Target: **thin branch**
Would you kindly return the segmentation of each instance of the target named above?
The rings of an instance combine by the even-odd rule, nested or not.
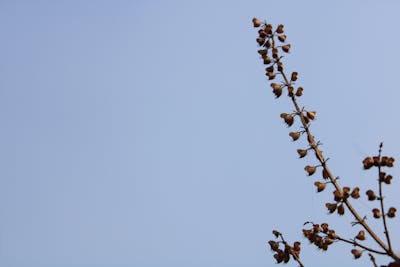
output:
[[[376,264],[375,257],[372,255],[374,254],[368,253],[369,256],[371,261],[372,261],[372,262],[374,266],[374,267],[378,267],[377,262]]]
[[[287,246],[291,248],[290,250],[290,254],[292,255],[294,259],[299,265],[299,267],[305,267],[302,262],[301,262],[299,257],[298,254],[293,252],[291,247],[285,240],[283,236],[283,234],[279,233],[280,239],[281,237],[282,242],[285,246],[285,247]]]
[[[381,178],[381,167],[379,163],[378,167],[378,171],[379,191],[379,197],[381,209],[383,223],[384,227],[384,231],[387,241],[389,247],[389,251],[388,252],[390,256],[393,253],[391,244],[390,237],[386,221],[386,215],[384,207],[383,193],[382,188],[382,184],[383,182]],[[381,155],[383,143],[380,143],[379,152],[379,156],[378,154],[379,160],[381,159]]]

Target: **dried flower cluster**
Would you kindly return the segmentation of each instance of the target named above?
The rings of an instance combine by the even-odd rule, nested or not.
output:
[[[400,257],[393,251],[386,219],[396,217],[396,207],[391,207],[386,210],[384,204],[383,185],[390,185],[393,176],[384,172],[382,168],[392,168],[395,160],[393,157],[381,156],[382,144],[381,142],[378,155],[365,158],[362,162],[364,170],[368,170],[374,167],[378,169],[378,191],[374,192],[371,188],[365,191],[365,195],[368,201],[374,201],[378,205],[371,210],[371,214],[361,216],[356,209],[352,206],[351,201],[356,201],[361,198],[361,188],[355,187],[341,186],[338,182],[338,178],[333,175],[329,168],[320,148],[321,143],[315,139],[310,130],[310,123],[316,119],[316,111],[308,110],[299,107],[298,100],[303,94],[303,88],[295,85],[299,75],[296,70],[289,75],[286,74],[282,60],[282,54],[290,53],[291,45],[286,43],[287,37],[284,33],[284,26],[281,24],[275,27],[254,17],[253,22],[254,27],[258,29],[258,36],[256,40],[260,48],[257,52],[261,57],[273,93],[276,98],[280,98],[285,92],[294,106],[294,112],[282,113],[280,115],[287,127],[293,127],[298,123],[300,129],[288,132],[292,141],[297,141],[303,136],[307,137],[308,147],[296,149],[300,158],[305,158],[309,151],[313,151],[319,163],[318,165],[306,165],[304,169],[308,176],[314,176],[319,168],[322,170],[322,179],[313,182],[317,192],[323,192],[329,183],[332,187],[333,191],[332,201],[324,204],[330,214],[336,213],[343,216],[347,210],[354,216],[353,226],[357,225],[361,227],[351,238],[345,238],[336,234],[335,230],[330,228],[327,223],[317,224],[306,221],[305,225],[312,225],[311,229],[303,229],[304,236],[313,244],[322,250],[328,250],[329,246],[338,242],[346,243],[352,245],[350,252],[356,260],[360,258],[366,250],[373,264],[377,266],[373,254],[379,254],[388,256],[394,261],[388,265],[400,264]],[[295,242],[292,247],[283,239],[283,235],[274,229],[273,233],[280,241],[269,241],[270,248],[274,253],[274,257],[277,263],[287,263],[292,257],[300,266],[304,266],[300,260],[300,242]],[[367,222],[368,217],[382,220],[384,230],[385,242]],[[362,241],[366,240],[367,236],[374,241],[377,248],[363,246]]]

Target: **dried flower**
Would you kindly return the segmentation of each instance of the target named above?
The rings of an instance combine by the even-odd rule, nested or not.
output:
[[[271,24],[266,24],[265,29],[265,30],[268,34],[272,34],[272,30],[273,28]]]
[[[325,233],[327,233],[329,229],[329,227],[327,223],[322,223],[321,226],[322,231]]]
[[[263,63],[266,65],[271,63],[272,62],[271,58],[270,58],[266,55],[265,55],[261,58],[263,58]]]
[[[355,199],[358,199],[360,196],[359,191],[361,190],[357,187],[356,187],[354,188],[353,189],[353,190],[351,194],[351,197]]]
[[[294,119],[292,115],[291,114],[283,113],[279,116],[281,116],[281,118],[283,118],[285,122],[289,127],[294,123]]]
[[[391,218],[395,217],[395,214],[397,210],[395,209],[397,208],[392,207],[390,208],[389,209],[387,215],[390,219]]]
[[[307,111],[306,115],[309,119],[314,120],[316,115],[316,111]]]
[[[267,54],[268,52],[268,50],[266,49],[261,49],[257,51],[261,56],[263,56]]]
[[[286,53],[289,53],[289,51],[291,47],[291,45],[289,44],[284,45],[282,46],[282,50]]]
[[[329,211],[330,213],[334,213],[337,207],[337,204],[335,203],[326,203],[325,205]]]
[[[299,154],[300,158],[302,158],[306,156],[307,154],[307,150],[303,149],[297,149],[297,153]]]
[[[279,243],[275,241],[271,240],[267,243],[269,243],[271,250],[276,251],[279,249]]]
[[[371,201],[376,200],[377,198],[373,190],[370,189],[366,191],[366,195],[368,196],[368,200]]]
[[[259,33],[259,37],[263,38],[267,37],[267,32],[264,31],[266,30],[261,29],[257,32]]]
[[[278,49],[277,48],[273,48],[272,53],[273,58],[276,59],[279,57],[278,53]]]
[[[289,136],[291,136],[293,140],[294,141],[298,140],[301,134],[300,132],[291,132],[290,131]]]
[[[337,190],[336,189],[333,193],[334,197],[334,200],[338,202],[339,202],[343,199],[343,195],[341,191]]]
[[[317,192],[321,192],[325,189],[326,185],[326,183],[317,181],[313,184],[317,187]]]
[[[306,165],[308,166],[305,166],[304,170],[305,168],[305,170],[308,174],[310,176],[314,174],[316,170],[316,166],[312,166]]]
[[[259,36],[256,40],[259,45],[260,46],[261,46],[265,43],[265,39],[260,37]]]
[[[273,80],[276,76],[276,74],[272,72],[267,72],[266,75],[268,76],[269,80]]]
[[[363,161],[364,170],[365,169],[370,169],[374,164],[374,160],[370,157],[366,157]]]
[[[284,29],[284,25],[280,24],[280,26],[279,24],[276,30],[277,33],[280,34],[284,32],[283,27]]]
[[[280,35],[278,35],[278,37],[279,41],[284,42],[285,42],[286,38],[286,35],[282,34]]]
[[[387,184],[391,184],[392,175],[387,175],[384,180],[384,183]]]
[[[366,239],[365,235],[365,231],[364,230],[360,230],[356,237],[355,238],[362,241]]]
[[[393,164],[395,160],[393,157],[392,157],[388,158],[388,159],[386,163],[386,166],[389,167],[393,167]]]
[[[272,65],[268,67],[265,69],[267,72],[274,72],[274,66]]]
[[[345,211],[344,206],[343,204],[340,204],[337,209],[339,215],[344,215]]]
[[[252,19],[253,25],[255,28],[257,27],[259,27],[263,24],[262,23],[259,19],[255,18]]]
[[[380,167],[380,157],[378,156],[374,156],[373,159],[374,166],[378,167],[379,165]]]
[[[288,96],[290,97],[294,96],[293,95],[294,88],[292,86],[288,86]]]
[[[343,198],[346,199],[350,196],[350,190],[352,190],[348,187],[343,187]]]
[[[297,77],[298,73],[296,72],[292,72],[291,77],[291,81],[296,81],[297,79]]]
[[[371,211],[373,212],[373,217],[377,219],[379,219],[381,217],[381,213],[379,209],[375,208]]]
[[[352,249],[351,252],[354,256],[355,259],[357,259],[361,257],[362,255],[362,251],[356,249]]]
[[[272,232],[274,236],[278,238],[281,234],[279,231],[275,230],[272,231]]]
[[[301,243],[297,241],[295,242],[294,242],[293,246],[293,250],[299,252],[300,252],[301,248],[300,245],[301,247]]]
[[[296,92],[296,96],[300,97],[301,95],[302,97],[303,89],[302,87],[298,87],[297,91]]]

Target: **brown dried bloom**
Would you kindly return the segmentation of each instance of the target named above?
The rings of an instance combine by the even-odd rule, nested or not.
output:
[[[259,19],[255,18],[252,19],[253,25],[255,28],[257,27],[259,27],[263,24],[262,23]]]
[[[302,97],[303,89],[302,87],[298,87],[297,91],[296,92],[296,96],[300,97],[301,95]]]
[[[297,153],[298,153],[300,158],[302,158],[306,156],[307,154],[307,150],[303,149],[297,149]]]
[[[330,213],[334,213],[337,207],[337,204],[335,203],[326,203],[325,205],[329,211]]]
[[[373,190],[370,189],[366,191],[366,195],[368,196],[368,200],[371,201],[376,200],[377,198]]]
[[[282,34],[284,32],[283,27],[284,29],[284,25],[280,24],[280,26],[279,24],[276,30],[276,31],[278,34]]]
[[[379,209],[375,208],[371,211],[373,212],[373,217],[377,219],[379,219],[381,217],[381,213]]]
[[[343,198],[346,199],[350,196],[350,190],[352,190],[348,187],[343,187]]]
[[[292,115],[290,114],[285,113],[281,113],[281,118],[283,118],[285,122],[289,127],[294,123],[294,119]]]
[[[279,249],[279,243],[275,241],[271,240],[267,243],[269,243],[271,250],[276,251]]]
[[[291,81],[296,81],[297,79],[298,72],[292,72],[291,77]]]
[[[290,44],[286,44],[288,45],[284,45],[283,44],[282,49],[285,53],[289,53],[291,46]]]
[[[294,141],[298,140],[301,134],[300,132],[291,132],[290,131],[289,136],[291,136],[293,140]]]
[[[316,115],[316,111],[307,111],[306,115],[309,119],[314,120]]]
[[[312,166],[306,165],[308,166],[305,166],[304,170],[305,168],[305,170],[308,174],[310,176],[314,174],[316,170],[316,166]]]
[[[357,259],[361,257],[362,255],[362,251],[356,249],[352,249],[351,252],[354,256],[355,259]]]
[[[394,218],[395,216],[396,210],[397,212],[396,208],[392,207],[390,208],[389,209],[387,215],[389,218]]]
[[[370,157],[366,157],[363,161],[363,162],[364,169],[370,169],[374,164],[374,162],[372,158]]]
[[[339,215],[344,215],[345,211],[344,206],[343,204],[340,204],[337,209]]]
[[[258,37],[256,40],[259,45],[260,46],[264,45],[265,41],[265,38]]]
[[[365,235],[365,231],[364,230],[360,230],[356,237],[355,238],[362,241],[366,239]]]
[[[279,41],[284,42],[285,42],[286,38],[286,35],[282,34],[280,35],[278,35],[278,37]]]
[[[334,192],[333,190],[334,200],[338,202],[339,202],[343,199],[343,195],[341,191],[337,190],[335,190]]]
[[[266,55],[263,55],[262,59],[263,57],[263,63],[266,65],[270,64],[272,61],[273,60]]]
[[[353,189],[353,190],[351,194],[351,197],[355,199],[358,199],[360,196],[359,191],[361,190],[357,187],[356,187],[354,188]]]
[[[380,167],[380,157],[378,156],[374,156],[373,158],[374,166],[378,167],[379,165]]]
[[[317,187],[317,192],[321,192],[325,189],[326,185],[326,183],[317,181],[313,184]]]
[[[329,229],[329,225],[326,223],[322,223],[321,226],[322,231],[325,233],[327,233]]]
[[[392,175],[387,175],[384,180],[384,183],[387,184],[391,184]]]

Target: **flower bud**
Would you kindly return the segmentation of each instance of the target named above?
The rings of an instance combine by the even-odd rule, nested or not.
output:
[[[257,27],[259,27],[263,24],[262,23],[259,19],[255,18],[252,19],[253,25],[255,28]]]
[[[305,166],[304,170],[305,168],[305,170],[308,174],[310,176],[314,174],[316,170],[316,166],[312,166],[306,165],[308,166]]]

